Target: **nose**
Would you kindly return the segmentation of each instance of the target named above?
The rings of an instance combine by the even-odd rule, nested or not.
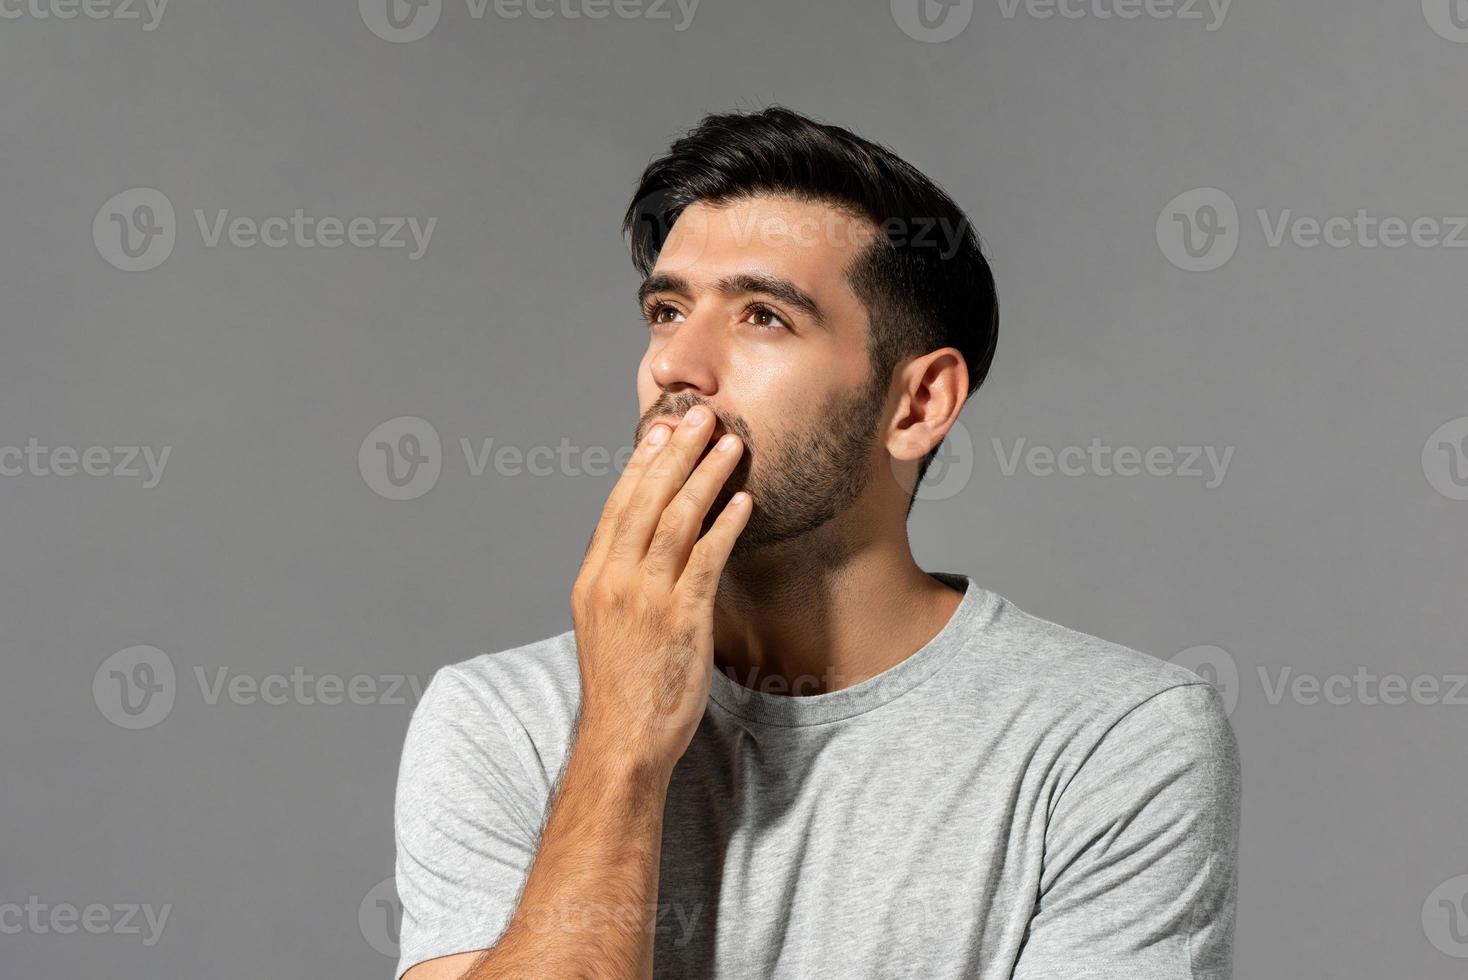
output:
[[[660,389],[670,395],[700,395],[706,398],[716,394],[723,355],[720,345],[719,331],[710,324],[702,324],[695,315],[677,325],[677,329],[660,341],[650,357],[649,366],[653,380]]]

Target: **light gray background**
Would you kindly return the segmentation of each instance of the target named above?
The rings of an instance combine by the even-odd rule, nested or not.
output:
[[[376,37],[354,4],[173,0],[155,31],[134,20],[0,18],[0,446],[171,446],[164,477],[0,476],[0,904],[172,906],[162,936],[68,933],[0,917],[0,976],[26,978],[388,977],[392,926],[372,890],[392,873],[391,795],[412,693],[367,704],[209,702],[196,676],[324,675],[425,681],[438,666],[568,629],[567,592],[611,476],[470,474],[458,442],[625,447],[637,416],[632,376],[645,340],[617,222],[641,166],[704,112],[784,103],[890,145],[946,187],[979,225],[995,264],[1004,317],[992,378],[965,410],[973,477],[914,510],[911,535],[925,568],[964,571],[1033,612],[1167,658],[1210,644],[1232,657],[1245,788],[1237,962],[1239,978],[1454,978],[1468,967],[1443,895],[1468,930],[1463,762],[1468,704],[1273,701],[1259,676],[1354,674],[1449,678],[1465,668],[1468,503],[1433,488],[1433,430],[1468,413],[1467,250],[1269,245],[1255,215],[1446,217],[1468,214],[1468,45],[1439,35],[1416,0],[1236,0],[1217,31],[1198,20],[1039,17],[980,0],[963,32],[939,44],[911,38],[886,3],[703,1],[685,31],[672,19],[471,16],[464,0],[447,0],[433,32],[408,44]],[[380,248],[205,247],[192,210],[237,214],[438,218],[427,254]],[[1186,477],[1003,473],[992,443],[1085,447],[1094,436],[1109,445],[1236,447],[1221,486]],[[177,211],[175,250],[151,272],[116,269],[92,236],[93,219],[114,194],[142,186],[164,193]],[[1218,270],[1188,273],[1167,259],[1155,226],[1174,196],[1211,186],[1238,204],[1237,253]],[[400,415],[426,418],[443,439],[440,479],[414,500],[375,493],[357,458],[367,433]],[[141,731],[114,725],[92,682],[109,656],[140,644],[160,648],[176,668],[173,710]]]

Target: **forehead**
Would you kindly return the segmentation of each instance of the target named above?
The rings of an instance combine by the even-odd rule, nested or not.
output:
[[[844,274],[851,261],[876,238],[877,230],[871,222],[827,203],[760,194],[719,205],[697,202],[684,209],[670,231],[651,274],[677,274],[699,289],[721,278],[743,272],[785,277],[817,299],[823,307],[844,312],[857,303]]]

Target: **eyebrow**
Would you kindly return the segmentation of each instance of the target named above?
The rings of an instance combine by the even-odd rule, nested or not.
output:
[[[776,276],[756,273],[742,273],[723,277],[715,282],[714,289],[723,295],[730,296],[746,293],[757,293],[773,297],[801,311],[823,329],[829,327],[826,315],[815,299],[788,279]],[[638,304],[644,304],[649,296],[658,292],[668,292],[692,295],[688,280],[681,276],[657,272],[645,279],[638,289]]]

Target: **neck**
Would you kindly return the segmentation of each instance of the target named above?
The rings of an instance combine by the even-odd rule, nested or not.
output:
[[[714,627],[715,665],[743,686],[768,694],[797,696],[825,693],[853,685],[885,671],[921,648],[947,624],[963,595],[920,569],[912,556],[903,525],[898,523],[895,534],[859,534],[874,527],[853,509],[817,530],[794,540],[732,558],[726,565],[717,596]]]

